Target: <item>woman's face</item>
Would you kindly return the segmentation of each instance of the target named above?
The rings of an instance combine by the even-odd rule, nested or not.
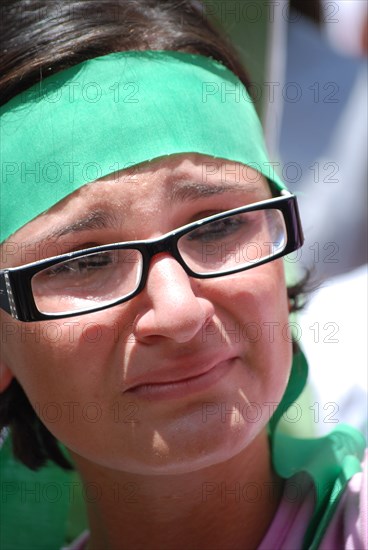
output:
[[[206,280],[190,278],[169,253],[160,253],[152,259],[146,286],[141,293],[126,303],[92,314],[45,322],[21,323],[2,312],[4,387],[11,375],[17,378],[39,416],[51,432],[74,452],[91,461],[111,468],[144,474],[188,472],[226,460],[244,449],[264,429],[271,414],[284,392],[291,364],[291,344],[287,336],[288,308],[282,261],[277,260],[242,273]],[[118,178],[108,177],[83,187],[18,231],[11,239],[11,246],[3,247],[4,267],[20,265],[75,249],[117,242],[154,238],[188,223],[215,213],[271,198],[267,182],[250,168],[227,161],[216,161],[196,154],[168,157],[120,174]],[[49,240],[55,230],[60,236]]]

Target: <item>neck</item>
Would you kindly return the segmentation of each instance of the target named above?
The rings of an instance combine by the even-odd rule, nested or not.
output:
[[[262,432],[249,447],[231,459],[208,468],[185,474],[164,476],[147,476],[113,471],[93,464],[78,456],[73,456],[85,484],[91,483],[100,488],[100,498],[95,502],[87,503],[91,536],[88,549],[121,550],[125,548],[132,548],[146,550],[160,548],[160,550],[198,548],[209,550],[215,547],[236,549],[257,548],[268,528],[276,511],[282,493],[282,484],[271,469],[270,452],[266,432]]]

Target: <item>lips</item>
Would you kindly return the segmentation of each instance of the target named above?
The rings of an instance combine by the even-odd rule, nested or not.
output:
[[[225,375],[233,367],[234,357],[220,358],[208,360],[202,360],[201,363],[188,360],[185,364],[178,365],[176,362],[175,367],[163,368],[161,365],[160,370],[150,373],[131,382],[124,391],[136,396],[145,396],[151,398],[176,397],[182,397],[189,393],[201,391],[213,385]]]

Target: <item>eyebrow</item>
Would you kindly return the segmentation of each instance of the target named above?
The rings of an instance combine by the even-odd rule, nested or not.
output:
[[[252,194],[261,188],[251,183],[241,183],[227,182],[211,183],[210,185],[196,181],[180,179],[173,182],[173,186],[171,191],[170,202],[174,203],[174,202],[195,200],[201,198],[221,194],[228,192],[234,192],[244,194],[250,193]]]
[[[40,244],[45,240],[50,241],[55,241],[59,238],[72,233],[74,234],[80,232],[91,230],[113,228],[118,228],[121,223],[116,216],[114,212],[110,212],[102,209],[94,209],[85,216],[68,225],[65,225],[45,235],[41,235],[38,239],[27,244],[28,246]]]
[[[192,201],[201,198],[221,194],[228,192],[234,192],[244,194],[253,194],[261,188],[251,183],[230,183],[226,182],[212,183],[210,185],[190,180],[173,178],[173,183],[169,199],[171,203],[187,201]],[[105,210],[100,208],[91,210],[86,216],[79,219],[70,224],[58,228],[34,241],[30,242],[29,245],[40,244],[43,240],[54,241],[66,235],[79,233],[88,230],[119,228],[121,224],[115,212]]]
[[[104,229],[111,227],[119,227],[119,222],[114,212],[111,212],[101,209],[91,211],[84,217],[66,226],[61,227],[51,234],[50,237],[57,238],[72,233],[81,232],[85,230]]]

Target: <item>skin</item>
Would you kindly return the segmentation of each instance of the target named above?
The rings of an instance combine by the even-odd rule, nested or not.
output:
[[[44,322],[23,325],[1,311],[2,319],[14,332],[3,345],[1,365],[1,390],[6,389],[13,376],[18,379],[33,406],[50,431],[69,448],[84,482],[98,484],[100,497],[88,505],[91,530],[90,548],[121,548],[123,531],[126,548],[254,548],[259,544],[276,510],[282,487],[272,470],[266,427],[272,410],[270,403],[279,403],[284,392],[290,370],[292,355],[291,344],[283,337],[282,330],[288,320],[288,306],[282,260],[277,260],[245,272],[221,278],[202,280],[191,278],[167,252],[152,258],[146,288],[132,300],[101,312],[51,322],[47,329]],[[108,228],[86,229],[59,237],[55,242],[53,254],[100,244],[157,237],[187,223],[221,211],[270,198],[271,193],[265,180],[251,169],[225,161],[216,161],[189,153],[161,159],[120,174],[118,178],[108,177],[83,187],[19,230],[10,240],[19,245],[17,254],[7,259],[7,266],[23,265],[26,251],[28,262],[40,259],[50,247],[48,235],[57,228],[70,224],[96,209],[112,214],[116,223]],[[193,376],[196,369],[225,360],[225,374],[208,388],[173,399],[152,399],[148,392],[138,393],[129,389],[136,380],[151,381],[158,374],[183,372],[183,378]],[[276,483],[273,496],[263,489],[255,500],[221,492],[221,488],[245,488],[250,482],[260,488]],[[205,184],[208,193],[199,194],[192,182]],[[258,337],[245,328],[255,323],[260,329]],[[26,245],[37,241],[32,258]],[[266,323],[277,322],[272,337]],[[221,192],[209,193],[220,185]]]

